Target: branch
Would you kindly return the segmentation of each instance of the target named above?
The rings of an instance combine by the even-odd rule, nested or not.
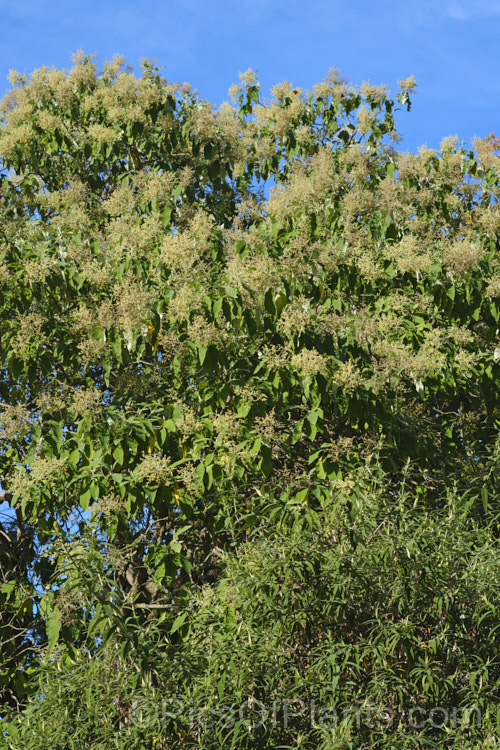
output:
[[[124,561],[124,566],[120,572],[125,578],[131,589],[131,595],[133,599],[140,594],[147,594],[146,598],[150,600],[155,598],[160,590],[158,586],[151,581],[148,581],[144,569],[137,570],[129,561]]]

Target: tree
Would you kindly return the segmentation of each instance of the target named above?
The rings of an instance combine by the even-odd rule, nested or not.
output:
[[[309,93],[281,83],[263,103],[254,73],[246,71],[232,101],[217,110],[186,87],[168,84],[147,60],[138,79],[117,58],[98,72],[93,59],[80,54],[69,73],[43,68],[26,77],[15,74],[3,104],[0,137],[0,308],[1,482],[6,518],[0,529],[3,740],[7,747],[326,747],[443,747],[443,734],[468,748],[494,737],[499,670],[497,569],[499,441],[499,160],[491,140],[476,141],[474,151],[445,138],[438,153],[424,147],[418,155],[397,153],[393,102],[384,88],[351,86],[334,71]],[[409,109],[414,80],[403,81],[396,101]],[[435,707],[456,711],[454,725],[432,721]],[[467,720],[471,709],[479,711],[482,725]],[[337,722],[326,718],[325,708],[337,710]],[[267,714],[254,722],[256,705]]]

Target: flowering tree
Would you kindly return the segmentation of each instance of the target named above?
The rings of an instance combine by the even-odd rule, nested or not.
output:
[[[409,747],[443,741],[435,721],[415,728],[411,711],[450,706],[481,711],[481,726],[460,720],[449,732],[470,748],[496,732],[491,708],[499,695],[497,559],[499,442],[499,160],[494,139],[477,140],[473,151],[445,138],[439,151],[399,154],[393,116],[395,105],[384,88],[351,86],[335,72],[306,94],[283,82],[264,103],[251,70],[232,91],[233,102],[216,109],[185,87],[168,84],[147,61],[138,79],[116,58],[98,73],[93,59],[78,54],[69,73],[43,68],[26,77],[15,74],[3,103],[0,133],[0,398],[2,517],[0,557],[1,711],[7,747]],[[376,722],[312,720],[309,702],[317,706],[374,710]],[[288,707],[287,718],[251,721],[241,708],[247,700]],[[402,82],[396,101],[409,109],[413,78]],[[174,695],[178,711],[164,703]]]

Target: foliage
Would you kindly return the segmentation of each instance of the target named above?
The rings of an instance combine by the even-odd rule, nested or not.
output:
[[[495,740],[499,674],[497,569],[499,445],[498,387],[500,378],[498,229],[499,161],[492,138],[476,142],[474,151],[445,138],[439,152],[399,153],[395,147],[394,104],[385,89],[365,84],[356,90],[335,72],[308,93],[281,83],[264,103],[251,70],[232,92],[234,104],[215,109],[187,88],[168,84],[146,60],[138,79],[117,58],[98,73],[93,59],[78,54],[70,72],[45,69],[12,78],[13,87],[4,100],[0,138],[0,397],[0,471],[7,516],[0,529],[3,740],[7,747],[46,748],[336,747],[472,747]],[[234,721],[206,721],[224,706],[252,708],[252,701],[296,714],[249,730],[244,708]],[[464,720],[443,727],[408,725],[411,710],[481,711],[481,726]],[[336,727],[311,721],[311,704],[348,712]],[[396,101],[409,109],[414,80],[403,81]],[[375,711],[372,727],[348,710]]]

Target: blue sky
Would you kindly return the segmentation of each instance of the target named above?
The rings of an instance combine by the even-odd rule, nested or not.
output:
[[[26,73],[39,66],[70,67],[70,54],[82,48],[86,53],[97,52],[100,63],[119,52],[135,67],[141,57],[156,57],[169,81],[189,81],[206,98],[218,104],[227,98],[227,89],[248,66],[258,70],[264,93],[274,84],[285,79],[306,89],[323,78],[331,67],[336,67],[355,84],[369,79],[373,84],[386,83],[395,94],[398,80],[414,74],[418,83],[412,113],[399,116],[399,128],[404,138],[401,148],[415,150],[423,143],[437,148],[442,137],[455,134],[468,143],[474,135],[500,134],[500,0],[360,0],[356,3],[343,0],[181,0],[151,0],[141,8],[137,1],[0,0],[0,94],[8,88],[7,73],[12,68]]]

